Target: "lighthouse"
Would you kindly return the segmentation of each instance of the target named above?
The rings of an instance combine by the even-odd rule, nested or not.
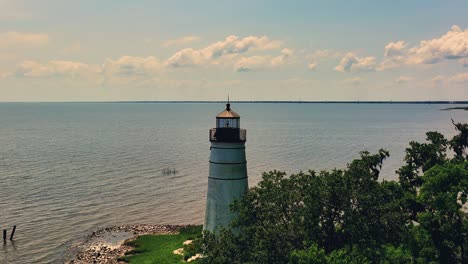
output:
[[[246,130],[240,128],[240,116],[230,108],[229,100],[226,105],[226,109],[216,116],[216,128],[209,129],[209,139],[211,143],[210,152],[208,186],[206,204],[205,220],[203,229],[212,232],[221,227],[227,227],[235,215],[229,209],[229,205],[237,198],[241,198],[244,193],[248,190],[248,182],[245,150],[246,134]]]

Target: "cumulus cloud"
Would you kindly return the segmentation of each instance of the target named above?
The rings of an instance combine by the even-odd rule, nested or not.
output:
[[[448,79],[450,82],[461,83],[468,83],[468,73],[459,73],[461,74],[457,74],[452,76]]]
[[[308,69],[313,70],[315,70],[317,67],[317,63],[315,62],[310,62],[308,65]]]
[[[338,65],[334,68],[336,71],[345,72],[349,72],[354,71],[352,72],[367,71],[371,71],[375,70],[376,64],[376,58],[372,56],[368,57],[359,57],[353,53],[352,52],[348,52],[341,60]]]
[[[318,64],[322,62],[326,61],[330,59],[337,59],[341,57],[342,57],[342,53],[338,51],[330,49],[318,49],[309,54],[306,55],[307,65],[308,69],[312,70],[316,69]]]
[[[357,85],[361,84],[364,80],[363,78],[359,77],[351,77],[353,78],[348,78],[343,80],[341,83],[345,85]]]
[[[244,57],[239,60],[235,65],[236,71],[241,72],[247,72],[249,71],[261,69],[267,67],[271,64],[271,57],[267,56],[251,56],[249,57]]]
[[[431,82],[436,85],[447,84],[468,84],[468,73],[459,73],[461,74],[457,74],[450,76],[440,75],[436,76],[431,79]]]
[[[243,57],[238,60],[235,65],[235,70],[239,72],[246,72],[255,70],[259,70],[268,68],[272,68],[281,66],[290,62],[294,54],[294,51],[290,49],[284,48],[281,52],[281,54],[277,56],[271,56],[267,55],[263,56],[257,56]]]
[[[205,62],[209,60],[209,56],[203,51],[190,48],[186,48],[186,49],[181,50],[176,53],[169,58],[166,62],[167,67],[168,66],[176,67],[191,67],[201,65],[205,63]]]
[[[27,60],[19,64],[16,70],[13,75],[17,77],[65,77],[76,78],[89,76],[90,74],[95,73],[97,69],[92,67],[89,65],[84,63],[71,61],[64,61],[58,60],[50,61],[46,63],[42,63],[32,60]]]
[[[232,35],[227,37],[222,41],[215,42],[201,49],[187,48],[179,51],[169,58],[166,62],[167,66],[178,67],[190,67],[216,63],[215,61],[224,56],[242,54],[251,51],[260,51],[277,49],[281,46],[281,42],[269,39],[267,36],[255,37],[257,36],[251,36],[240,38],[237,36]]]
[[[101,77],[108,78],[118,78],[122,79],[127,78],[135,78],[140,77],[147,78],[152,77],[160,73],[163,68],[162,63],[154,57],[145,57],[123,56],[116,59],[108,59],[101,65],[93,65],[81,62],[61,60],[54,60],[43,63],[33,60],[28,60],[21,62],[13,73],[8,73],[8,76],[25,77],[54,77],[77,78],[94,78],[96,79]]]
[[[385,46],[384,60],[377,66],[376,70],[385,70],[395,68],[404,65],[411,65],[432,64],[447,60],[459,60],[463,65],[467,65],[465,59],[468,58],[468,29],[463,30],[458,26],[454,25],[447,33],[437,38],[429,40],[423,40],[417,45],[409,48],[404,41],[392,42]]]
[[[109,59],[101,66],[102,73],[107,76],[125,77],[138,76],[145,76],[152,75],[156,73],[162,68],[162,64],[154,57],[141,57],[127,56],[123,56],[115,60]]]
[[[399,77],[395,79],[395,81],[397,84],[401,84],[409,82],[413,80],[415,78],[408,76],[399,76]]]
[[[341,52],[330,49],[318,49],[320,50],[316,50],[308,57],[314,59],[325,58],[329,57],[330,58],[338,58],[342,55]]]
[[[391,42],[385,46],[385,51],[384,55],[385,57],[389,57],[400,56],[404,54],[404,49],[406,46],[405,42],[403,41],[399,41],[397,42]]]
[[[285,48],[281,50],[281,55],[274,57],[271,62],[271,65],[274,67],[283,65],[289,62],[292,58],[294,54],[294,51],[291,49]]]
[[[36,46],[45,44],[49,42],[49,37],[47,34],[35,33],[22,33],[14,31],[8,31],[10,32],[0,33],[0,48],[4,48],[22,46]]]
[[[197,36],[186,36],[184,37],[165,41],[163,44],[164,47],[176,46],[185,45],[195,42],[199,41],[201,38]]]
[[[408,63],[413,64],[431,64],[436,63],[442,60],[447,60],[464,58],[468,58],[468,29],[463,30],[458,26],[454,25],[447,33],[439,38],[437,38],[430,40],[422,40],[419,45],[408,50],[409,59]]]

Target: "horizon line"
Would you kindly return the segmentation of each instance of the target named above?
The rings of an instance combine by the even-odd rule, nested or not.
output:
[[[426,101],[418,100],[368,100],[362,101],[358,100],[354,101],[326,100],[315,101],[313,100],[309,101],[295,100],[235,100],[230,103],[275,103],[316,104],[330,104],[334,103],[353,104],[468,104],[468,100],[458,100],[454,101],[450,100],[424,100]],[[226,103],[226,100],[123,100],[121,101],[0,101],[0,103]]]

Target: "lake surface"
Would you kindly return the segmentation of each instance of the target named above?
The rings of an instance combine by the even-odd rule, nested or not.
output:
[[[207,182],[209,150],[208,129],[214,126],[216,114],[224,109],[224,104],[212,103],[0,103],[0,229],[8,229],[9,234],[13,225],[18,225],[14,242],[0,243],[0,263],[61,263],[68,247],[83,236],[101,227],[131,223],[165,224],[201,224],[204,216],[205,196]],[[426,131],[436,130],[450,137],[456,133],[450,121],[468,122],[468,112],[460,110],[448,111],[439,110],[453,105],[402,104],[266,104],[238,103],[231,107],[241,115],[241,127],[247,128],[247,152],[249,180],[251,186],[260,181],[262,172],[274,169],[295,173],[302,170],[343,168],[364,149],[374,152],[381,148],[389,149],[391,156],[384,164],[382,178],[396,180],[395,170],[401,166],[405,148],[411,140],[424,140]],[[176,168],[177,174],[165,175],[161,172],[166,168]]]

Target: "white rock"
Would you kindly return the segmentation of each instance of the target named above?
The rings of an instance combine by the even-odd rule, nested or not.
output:
[[[183,257],[184,253],[183,254],[184,249],[182,248],[180,248],[175,250],[174,249],[173,254],[180,255],[182,255]]]
[[[202,255],[200,254],[195,254],[197,255],[190,257],[191,258],[187,259],[187,262],[189,262],[193,261],[202,257]]]

